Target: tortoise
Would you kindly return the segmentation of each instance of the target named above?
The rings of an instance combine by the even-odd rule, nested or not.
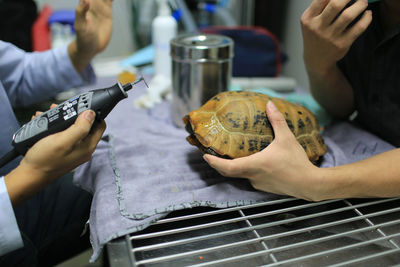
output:
[[[223,92],[214,96],[198,109],[192,111],[183,117],[186,131],[190,134],[186,139],[191,144],[198,147],[203,153],[207,153],[225,158],[232,159],[247,156],[262,150],[270,144],[274,138],[273,130],[266,114],[266,103],[271,99],[279,111],[283,114],[290,129],[307,154],[308,158],[313,162],[317,162],[320,157],[326,153],[326,146],[320,133],[320,129],[316,118],[311,111],[300,105],[292,103],[280,98],[270,97],[264,94],[247,91],[232,91],[230,92]]]

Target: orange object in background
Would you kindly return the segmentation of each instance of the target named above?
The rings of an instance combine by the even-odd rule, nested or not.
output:
[[[136,79],[136,75],[128,71],[125,71],[121,72],[118,76],[118,81],[122,84],[131,83],[135,81]]]
[[[51,15],[53,12],[52,8],[48,5],[44,5],[36,20],[33,25],[31,30],[32,32],[32,51],[44,51],[50,49],[51,47],[50,29],[48,23],[48,19]]]

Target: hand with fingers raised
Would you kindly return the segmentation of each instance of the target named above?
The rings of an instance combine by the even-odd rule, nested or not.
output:
[[[103,51],[107,46],[111,38],[112,32],[112,0],[80,0],[79,4],[76,9],[76,16],[74,26],[76,33],[76,39],[68,47],[68,51],[72,62],[78,72],[82,71],[90,62],[94,56]]]
[[[370,10],[366,10],[368,4],[368,0],[357,0],[352,5],[348,5],[351,0],[314,0],[308,8],[306,9],[301,18],[301,22],[304,46],[304,58],[307,69],[314,72],[325,72],[343,58],[350,48],[353,43],[367,28],[372,20],[372,14]],[[355,21],[359,16],[361,16],[359,20]]]

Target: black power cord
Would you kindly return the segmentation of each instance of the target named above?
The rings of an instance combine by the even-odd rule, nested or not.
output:
[[[13,149],[10,151],[1,158],[0,159],[0,168],[2,167],[13,160],[14,159],[20,155],[15,149]]]

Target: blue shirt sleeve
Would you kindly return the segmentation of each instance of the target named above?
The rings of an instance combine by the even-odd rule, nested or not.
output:
[[[23,242],[17,223],[10,199],[8,193],[4,180],[4,177],[1,177],[0,180],[0,239],[0,256],[1,256],[9,252],[17,249],[23,246]]]
[[[42,52],[38,52],[28,53],[20,49],[9,43],[0,41],[0,79],[7,94],[10,102],[13,107],[26,106],[49,98],[64,90],[94,82],[95,76],[93,69],[90,65],[81,73],[77,73],[71,62],[66,46]]]

